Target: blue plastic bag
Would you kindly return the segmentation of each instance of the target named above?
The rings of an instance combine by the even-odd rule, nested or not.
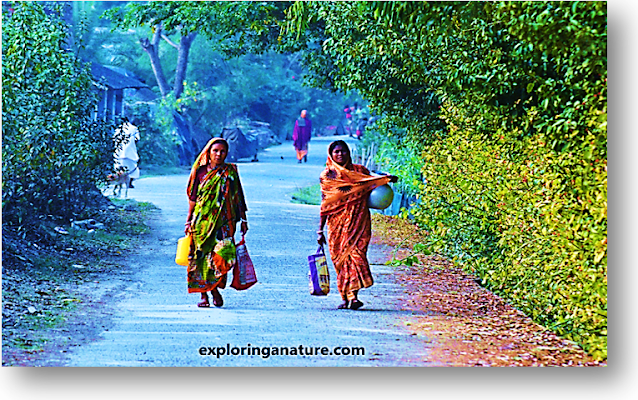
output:
[[[324,296],[328,294],[330,290],[330,279],[327,261],[323,246],[320,246],[316,253],[308,256],[309,270],[309,287],[311,295]]]

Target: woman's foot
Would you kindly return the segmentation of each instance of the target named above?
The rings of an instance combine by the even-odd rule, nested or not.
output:
[[[213,297],[213,305],[216,307],[222,307],[223,305],[223,299],[220,293],[217,289],[214,289],[211,293]]]
[[[350,304],[350,309],[355,310],[359,309],[360,308],[364,305],[364,303],[357,299],[354,299]]]
[[[196,305],[199,307],[202,308],[206,308],[210,307],[208,295],[204,293],[203,292],[201,299],[202,297],[202,301]]]
[[[348,309],[349,307],[349,303],[347,300],[345,301],[336,308],[340,309]]]

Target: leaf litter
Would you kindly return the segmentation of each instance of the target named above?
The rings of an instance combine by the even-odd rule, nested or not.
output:
[[[511,306],[503,299],[479,285],[477,278],[457,267],[450,261],[438,255],[417,255],[418,261],[411,266],[401,265],[396,267],[396,281],[402,283],[403,290],[402,303],[404,309],[414,311],[414,315],[404,318],[404,329],[423,338],[426,344],[428,361],[438,365],[462,367],[481,366],[607,366],[606,361],[599,361],[585,352],[578,344],[560,337],[550,330],[534,322],[527,315]],[[373,244],[393,247],[390,257],[402,259],[413,255],[411,249],[425,237],[413,224],[396,217],[373,214]]]

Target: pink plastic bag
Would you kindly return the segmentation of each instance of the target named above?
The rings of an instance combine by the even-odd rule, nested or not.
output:
[[[242,235],[242,240],[236,245],[236,264],[233,270],[233,280],[230,286],[237,290],[244,290],[249,288],[257,282],[257,279],[253,263],[248,253],[244,238]]]

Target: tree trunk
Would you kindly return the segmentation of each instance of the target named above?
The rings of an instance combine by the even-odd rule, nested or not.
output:
[[[166,97],[172,90],[174,95],[175,99],[179,99],[183,93],[189,53],[191,45],[197,34],[196,32],[181,36],[179,45],[175,44],[167,37],[162,34],[162,25],[156,25],[153,37],[150,41],[148,38],[140,39],[140,43],[149,56],[151,63],[162,97]],[[194,159],[197,150],[193,144],[191,132],[188,121],[188,115],[183,115],[177,111],[174,111],[173,118],[173,126],[178,133],[179,138],[178,151],[180,165],[189,165]],[[178,50],[178,55],[177,64],[175,72],[175,80],[173,89],[168,84],[161,65],[159,55],[159,45],[162,38],[168,43]]]
[[[149,56],[153,70],[155,76],[162,96],[163,97],[170,93],[171,89],[167,81],[162,68],[159,56],[159,44],[161,37],[162,28],[161,25],[155,25],[155,32],[151,42],[149,39],[145,38],[140,39],[140,44]]]
[[[175,97],[176,99],[180,98],[183,92],[184,88],[184,83],[188,62],[189,51],[194,40],[197,34],[195,31],[189,34],[182,36],[180,40],[180,44],[178,50],[178,57],[175,75],[174,90]]]

